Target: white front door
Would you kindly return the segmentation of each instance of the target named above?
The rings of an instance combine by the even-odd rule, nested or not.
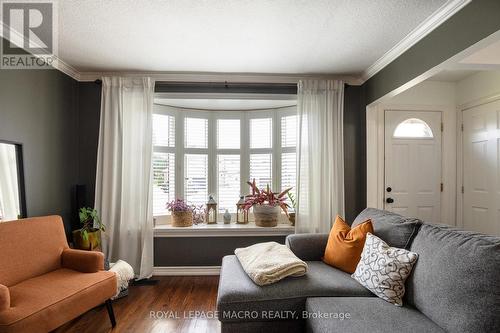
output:
[[[463,219],[464,229],[489,234],[500,235],[500,151],[500,100],[472,108],[463,112],[463,184],[464,188],[463,203]]]
[[[441,217],[441,112],[397,111],[385,111],[385,209],[409,217],[416,217],[430,223],[440,223]]]

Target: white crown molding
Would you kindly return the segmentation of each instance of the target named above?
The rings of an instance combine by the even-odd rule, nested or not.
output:
[[[361,74],[362,83],[366,81],[377,73],[393,61],[439,26],[457,12],[473,0],[449,0],[418,26],[374,63]]]
[[[60,59],[61,58],[56,57],[56,60],[53,66],[56,69],[69,76],[75,80],[77,81],[81,81],[80,78],[81,74],[77,69]]]
[[[69,76],[77,81],[80,81],[80,73],[72,66],[68,64],[61,59],[57,55],[53,55],[54,62],[52,63],[52,67],[60,71]],[[24,43],[24,36],[16,30],[10,28],[10,42],[21,48],[25,50]],[[9,29],[2,20],[0,23],[0,37],[7,39],[5,36],[5,30]],[[39,44],[33,41],[30,41],[30,44],[34,44],[38,47],[42,47]],[[36,57],[42,57],[39,55],[33,55]]]
[[[153,267],[153,276],[200,276],[219,275],[221,266],[172,266],[168,267]]]

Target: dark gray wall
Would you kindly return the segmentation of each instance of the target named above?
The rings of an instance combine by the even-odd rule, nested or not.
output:
[[[420,75],[495,32],[500,30],[500,0],[474,0],[391,63],[367,81],[363,86],[366,91],[366,104],[369,104]]]
[[[27,211],[28,216],[36,216],[54,214],[60,215],[64,218],[67,231],[69,229],[72,207],[72,186],[77,182],[77,166],[76,135],[77,121],[75,103],[75,96],[77,88],[76,81],[56,70],[0,70],[0,139],[21,142],[23,146]]]
[[[284,244],[285,236],[264,236],[260,237],[183,237],[175,238],[167,237],[154,239],[154,266],[160,267],[169,266],[221,266],[221,261],[223,256],[233,254],[236,248],[249,246],[261,242],[275,241]]]
[[[350,223],[366,206],[366,126],[364,91],[362,87],[345,85],[344,94],[344,159],[345,205],[345,219]]]
[[[100,113],[101,93],[101,85],[93,82],[78,82],[78,88],[77,103],[78,109],[77,113],[78,125],[77,134],[78,140],[77,144],[78,150],[78,184],[86,186],[86,192],[85,205],[94,207],[95,182],[97,159],[98,142],[99,134]]]

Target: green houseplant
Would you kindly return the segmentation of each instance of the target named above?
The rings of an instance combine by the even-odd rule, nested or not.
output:
[[[79,219],[82,226],[80,229],[73,231],[73,240],[75,248],[86,250],[92,250],[100,248],[101,242],[101,231],[105,233],[105,227],[100,218],[98,214],[97,210],[88,207],[84,207],[79,209]]]

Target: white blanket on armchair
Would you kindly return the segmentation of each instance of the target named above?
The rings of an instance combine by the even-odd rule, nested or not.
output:
[[[293,276],[295,277],[305,275],[307,271],[307,264],[296,256],[287,246],[274,242],[266,242],[257,244],[244,248],[236,248],[235,253],[245,271],[256,284],[261,286],[271,284],[280,280],[288,276]]]

